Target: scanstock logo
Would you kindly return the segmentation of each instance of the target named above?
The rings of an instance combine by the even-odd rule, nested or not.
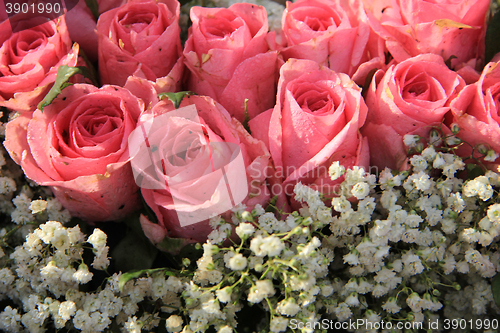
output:
[[[207,219],[227,211],[243,201],[248,196],[248,187],[245,166],[242,153],[238,144],[223,142],[209,142],[194,104],[156,116],[148,114],[141,117],[137,127],[129,137],[129,147],[132,168],[137,185],[143,189],[160,190],[168,191],[172,198],[172,204],[167,205],[176,211],[181,226],[187,226]]]
[[[42,24],[50,20],[55,19],[73,8],[78,4],[78,0],[0,0],[0,21],[9,20],[11,27],[13,33],[32,28]]]

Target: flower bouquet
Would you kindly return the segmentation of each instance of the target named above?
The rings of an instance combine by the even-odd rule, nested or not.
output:
[[[500,328],[500,60],[498,3],[487,0],[456,1],[392,0],[300,0],[293,2],[258,0],[242,3],[230,0],[190,1],[165,0],[5,1],[0,9],[0,105],[1,109],[0,196],[0,331],[9,332],[379,332],[497,332]]]

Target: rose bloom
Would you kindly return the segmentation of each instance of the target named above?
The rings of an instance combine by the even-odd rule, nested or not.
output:
[[[359,128],[364,124],[367,113],[367,108],[361,95],[361,90],[346,74],[337,73],[310,60],[289,59],[281,68],[276,107],[258,116],[249,122],[252,135],[267,142],[277,173],[277,177],[282,179],[282,188],[273,187],[275,195],[293,195],[293,187],[299,181],[327,195],[332,195],[335,189],[336,182],[332,181],[328,173],[329,166],[335,161],[348,168],[356,165],[362,166],[367,170],[369,154],[367,141],[359,134]]]
[[[167,76],[172,79],[170,91],[179,90],[182,73],[182,50],[180,38],[180,28],[178,23],[180,11],[180,3],[175,0],[151,1],[131,0],[124,5],[107,11],[100,15],[97,24],[99,71],[101,83],[118,85],[123,86],[130,75],[138,76],[152,81]]]
[[[446,60],[450,60],[453,67],[460,65],[478,57],[482,56],[484,44],[483,39],[486,27],[485,21],[490,3],[489,0],[458,1],[454,0],[438,0],[434,1],[422,0],[397,0],[392,2],[385,0],[365,1],[368,8],[373,8],[374,12],[368,13],[372,27],[385,41],[386,47],[397,62],[401,62],[406,59],[420,54],[433,53],[441,56]]]
[[[72,40],[78,43],[88,58],[93,62],[97,62],[98,56],[98,40],[96,32],[96,18],[87,5],[85,0],[79,0],[75,7],[70,8],[66,7],[67,11],[65,15],[69,33]],[[120,6],[127,2],[125,0],[98,0],[98,15],[106,11]]]
[[[245,98],[248,114],[250,119],[274,105],[278,67],[277,51],[270,51],[269,43],[273,44],[268,37],[268,24],[266,11],[264,7],[246,3],[238,3],[226,8],[205,8],[196,6],[191,8],[190,16],[193,23],[189,36],[184,48],[185,64],[190,72],[187,83],[188,90],[204,95],[210,96],[223,105],[230,114],[242,122],[245,120]]]
[[[72,43],[68,33],[64,17],[48,21],[43,17],[37,17],[24,20],[20,16],[17,20],[13,17],[14,34],[9,20],[3,21],[0,25],[0,106],[5,106],[12,110],[21,112],[26,111],[34,111],[37,105],[49,90],[55,80],[60,65],[76,66],[78,59],[78,44],[72,48]],[[32,26],[39,20],[41,25]]]
[[[459,128],[459,132],[457,136],[472,146],[467,145],[463,145],[460,155],[465,156],[470,156],[472,147],[476,146],[475,157],[482,157],[477,148],[478,145],[485,145],[486,150],[493,149],[496,154],[500,154],[500,71],[499,62],[491,62],[484,67],[480,78],[476,83],[466,86],[450,104],[452,116],[447,119],[447,125],[457,124]],[[488,159],[484,162],[492,169],[499,164],[499,160]]]
[[[263,142],[255,139],[246,131],[241,123],[230,116],[222,106],[208,96],[185,96],[177,111],[171,101],[166,99],[157,104],[141,117],[137,130],[131,137],[129,145],[133,156],[132,165],[145,202],[154,211],[159,224],[152,223],[145,218],[141,218],[141,224],[146,235],[154,244],[160,244],[165,237],[187,239],[188,242],[203,242],[213,229],[209,224],[209,218],[226,212],[237,204],[242,203],[249,207],[259,204],[265,205],[271,196],[266,183],[266,174],[270,159],[270,155]]]
[[[365,99],[369,110],[366,124],[362,129],[362,134],[368,138],[370,145],[371,164],[380,168],[388,167],[392,169],[398,169],[402,166],[407,154],[403,142],[404,135],[411,134],[426,136],[433,126],[439,125],[450,108],[449,103],[465,85],[464,81],[458,74],[447,67],[441,57],[433,54],[425,54],[411,58],[396,65],[390,66],[385,73],[381,70],[375,74]]]
[[[49,105],[32,113],[24,113],[7,123],[6,132],[5,147],[14,161],[21,166],[26,176],[41,186],[50,186],[54,194],[62,204],[72,215],[86,220],[95,221],[115,220],[126,216],[139,207],[140,200],[130,165],[127,146],[129,134],[134,130],[138,117],[144,109],[144,103],[126,89],[113,86],[104,86],[99,89],[91,85],[83,84],[76,84],[65,88],[59,96]]]
[[[373,68],[381,68],[385,60],[383,42],[371,29],[361,0],[344,1],[340,0],[300,0],[295,2],[287,2],[287,7],[283,15],[282,28],[286,43],[286,47],[281,51],[285,59],[295,58],[312,60],[337,72],[341,72],[353,76],[360,66],[363,73],[361,78],[357,78],[359,74],[353,79],[360,84],[364,84],[364,79],[369,71]]]

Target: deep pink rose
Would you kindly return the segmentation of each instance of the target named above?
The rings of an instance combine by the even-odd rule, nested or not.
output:
[[[158,221],[157,225],[142,218],[141,223],[146,236],[155,244],[161,243],[165,236],[173,238],[183,238],[190,242],[204,242],[212,229],[208,222],[209,217],[225,213],[240,202],[251,208],[258,203],[264,205],[271,198],[266,182],[266,175],[269,165],[270,155],[264,143],[252,137],[236,119],[230,117],[229,113],[219,104],[208,96],[188,96],[183,98],[178,111],[168,99],[160,102],[141,117],[136,130],[131,136],[129,144],[132,156],[132,165],[146,203],[154,212]]]
[[[144,102],[125,89],[114,86],[104,86],[99,89],[91,85],[83,84],[75,84],[64,89],[57,99],[41,111],[37,110],[33,113],[24,113],[7,124],[4,145],[14,161],[21,166],[26,176],[42,186],[50,186],[58,200],[75,216],[92,221],[116,220],[125,216],[137,208],[140,203],[138,191],[129,162],[128,145],[128,136],[135,128],[138,117],[144,109]]]
[[[391,65],[385,73],[381,70],[375,74],[365,99],[369,110],[367,120],[362,132],[369,140],[370,146],[371,164],[380,168],[387,167],[398,170],[407,156],[403,141],[404,135],[422,133],[421,128],[429,129],[441,123],[446,113],[450,110],[449,103],[465,85],[464,80],[455,72],[448,68],[441,57],[433,54],[424,54],[406,60],[396,65]]]
[[[0,24],[0,105],[15,111],[34,111],[37,105],[43,98],[54,82],[60,65],[76,66],[78,59],[78,44],[72,48],[72,43],[68,33],[64,17],[49,21],[42,17],[38,17],[28,20],[19,20],[16,25],[18,32],[12,33],[10,22],[6,20]],[[23,30],[23,25],[33,26],[35,19],[45,23]]]
[[[450,59],[453,67],[459,65],[477,57],[482,57],[484,44],[483,39],[486,27],[485,21],[490,2],[489,0],[473,0],[469,1],[449,0],[394,0],[388,7],[388,0],[376,0],[375,3],[382,3],[386,5],[373,4],[373,8],[379,11],[369,14],[372,26],[386,42],[386,47],[397,62],[401,61],[420,54],[433,53],[441,56],[446,60]]]
[[[466,86],[450,104],[452,116],[447,122],[450,126],[454,123],[459,126],[459,132],[457,136],[469,144],[476,147],[476,152],[475,157],[482,157],[477,146],[482,144],[486,146],[486,150],[493,149],[498,155],[500,152],[500,62],[491,62],[485,66],[480,78],[476,83]],[[472,153],[470,145],[464,145],[460,154],[464,156],[468,156]],[[499,160],[487,159],[486,164],[497,162],[489,167],[498,166]]]
[[[177,0],[149,1],[132,0],[123,6],[109,10],[101,14],[97,23],[99,69],[101,83],[118,85],[123,86],[130,74],[154,81],[158,78],[169,76],[175,79],[176,85],[173,90],[179,90],[182,73],[182,50],[180,38],[180,28],[178,23],[180,11],[180,4]]]
[[[192,7],[190,14],[193,24],[190,30],[190,34],[184,48],[185,64],[191,72],[188,81],[188,89],[198,94],[212,97],[226,108],[229,113],[240,121],[245,121],[245,99],[248,99],[247,108],[250,119],[274,105],[278,67],[277,51],[271,51],[267,40],[268,32],[268,24],[266,11],[264,7],[246,3],[238,3],[226,8],[214,8]]]
[[[352,76],[361,65],[372,68],[381,68],[384,62],[384,56],[383,41],[371,30],[362,2],[357,0],[300,0],[293,3],[287,1],[287,7],[283,15],[282,28],[287,47],[281,51],[285,59],[295,58],[312,60],[337,72],[341,72]],[[368,69],[364,75],[362,79],[367,75]]]
[[[367,141],[359,134],[359,128],[364,124],[367,113],[367,108],[361,94],[361,89],[345,74],[335,72],[310,60],[289,59],[281,68],[276,107],[258,116],[249,122],[252,135],[263,140],[268,144],[278,177],[281,175],[283,185],[281,189],[274,188],[274,194],[293,196],[293,187],[299,181],[320,191],[326,195],[333,195],[335,183],[328,174],[328,170],[333,161],[338,161],[347,168],[354,166],[363,166],[367,170],[369,155]]]
[[[95,33],[96,25],[96,19],[86,4],[85,0],[79,0],[76,6],[66,12],[65,17],[67,24],[70,37],[73,41],[78,43],[90,61],[97,62],[98,57],[98,49],[97,34]]]

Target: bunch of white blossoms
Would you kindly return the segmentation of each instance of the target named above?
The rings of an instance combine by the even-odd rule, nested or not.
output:
[[[238,323],[235,314],[244,307],[250,307],[255,310],[263,307],[269,314],[260,319],[257,329],[269,332],[286,332],[290,320],[307,321],[316,321],[320,319],[321,304],[332,294],[333,290],[328,275],[328,268],[333,259],[333,252],[322,245],[319,231],[328,225],[332,218],[330,209],[325,206],[317,192],[299,184],[294,190],[315,201],[314,217],[310,216],[312,209],[305,209],[302,213],[282,214],[283,219],[279,219],[275,213],[267,212],[258,204],[250,213],[241,205],[233,210],[232,226],[219,217],[212,219],[211,224],[215,229],[208,242],[203,245],[203,255],[197,262],[197,268],[192,281],[186,282],[183,297],[187,308],[169,317],[166,324],[168,332],[204,332],[211,327],[222,333],[234,332]],[[226,238],[231,234],[224,232],[233,228],[239,239]]]
[[[56,329],[64,328],[67,322],[73,318],[75,328],[79,326],[78,314],[84,307],[81,298],[83,294],[79,292],[79,285],[85,284],[91,281],[93,275],[83,260],[84,247],[88,247],[85,237],[78,226],[67,228],[57,221],[48,221],[27,235],[24,243],[16,248],[9,256],[9,265],[0,270],[0,295],[2,299],[8,298],[21,307],[13,308],[9,306],[0,314],[0,329],[9,332],[18,332],[22,326],[30,332],[42,332],[46,330],[47,323],[51,320]],[[93,247],[97,254],[92,265],[97,269],[106,269],[109,263],[107,256],[106,235],[98,229],[94,229],[94,233],[87,240]],[[101,314],[93,319],[91,324],[95,327],[104,329],[108,320]]]
[[[347,170],[335,162],[329,170],[333,180],[344,176],[339,196],[332,199],[332,207],[337,213],[330,225],[331,234],[323,242],[324,246],[328,245],[343,258],[344,266],[338,267],[332,283],[334,294],[326,304],[328,314],[338,321],[363,319],[367,322],[391,322],[397,332],[397,323],[422,323],[423,330],[430,321],[441,318],[475,320],[499,318],[500,309],[494,300],[491,286],[493,277],[500,271],[500,253],[497,245],[500,232],[500,198],[498,194],[500,178],[496,172],[488,171],[478,177],[465,181],[454,176],[459,171],[465,169],[466,165],[461,158],[453,154],[453,149],[438,148],[431,145],[409,159],[410,169],[404,172],[396,172],[386,169],[379,174],[378,182],[373,182],[373,176],[358,168]],[[317,201],[306,200],[310,207],[316,207]],[[351,188],[351,196],[345,193]],[[357,197],[357,201],[348,197]]]

